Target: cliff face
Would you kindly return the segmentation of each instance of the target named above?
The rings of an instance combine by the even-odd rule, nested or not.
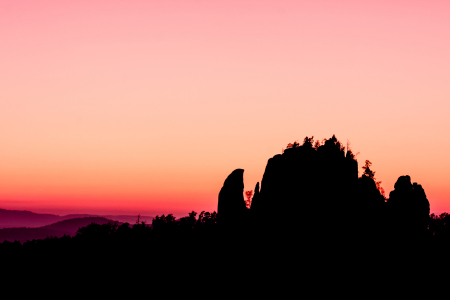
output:
[[[249,222],[256,231],[273,232],[301,236],[321,236],[329,238],[344,238],[352,236],[367,236],[372,237],[384,235],[385,231],[392,226],[400,226],[400,224],[392,224],[394,217],[403,209],[408,215],[407,224],[426,229],[426,222],[429,212],[429,205],[424,192],[420,185],[411,185],[410,181],[401,177],[396,185],[396,189],[391,194],[391,199],[386,203],[372,178],[365,176],[358,178],[358,164],[350,151],[345,154],[344,148],[334,136],[319,146],[314,147],[309,142],[301,146],[297,144],[285,150],[283,154],[276,155],[269,159],[262,179],[261,186],[257,183],[251,209],[247,210],[243,197],[243,169],[238,169],[232,172],[225,182],[219,196],[218,214],[220,222],[230,224],[234,222]],[[270,219],[271,227],[265,226]]]

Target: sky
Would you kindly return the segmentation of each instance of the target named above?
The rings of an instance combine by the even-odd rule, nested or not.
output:
[[[400,175],[408,175],[425,189],[432,213],[450,212],[450,117],[450,1],[262,1],[170,1],[45,1],[0,1],[0,208],[60,214],[73,213],[151,215],[167,213],[185,217],[190,211],[217,211],[218,194],[227,176],[236,168],[244,169],[245,190],[251,190],[262,177],[268,159],[282,151],[288,143],[310,136],[320,140],[334,135],[346,145],[348,140],[361,168],[370,159],[376,177],[388,195]]]

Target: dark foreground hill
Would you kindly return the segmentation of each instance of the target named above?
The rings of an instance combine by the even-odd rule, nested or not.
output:
[[[84,217],[82,218],[75,218],[57,222],[53,224],[44,226],[37,228],[24,228],[26,227],[8,228],[0,229],[0,242],[9,241],[11,242],[18,241],[22,243],[33,240],[45,239],[48,237],[55,237],[59,238],[65,235],[74,236],[79,229],[80,228],[85,227],[92,223],[100,224],[101,225],[112,221],[102,217]]]

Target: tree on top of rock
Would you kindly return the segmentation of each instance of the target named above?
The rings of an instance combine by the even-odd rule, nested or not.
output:
[[[295,148],[299,147],[301,145],[297,142],[299,141],[295,141],[294,143],[289,143],[286,148],[286,149]]]
[[[351,151],[350,143],[347,139],[347,150],[346,157],[348,158],[352,158],[350,159],[356,160],[356,156],[360,153],[359,152],[355,154],[354,154],[352,150]]]
[[[301,146],[309,148],[313,148],[314,146],[313,147],[314,140],[314,136],[313,136],[310,138],[307,136],[304,138],[303,145]]]
[[[386,199],[384,190],[381,186],[382,181],[376,181],[375,177],[375,171],[373,171],[369,168],[372,164],[368,159],[367,161],[366,159],[365,164],[362,168],[364,169],[362,176],[366,176],[374,180],[375,183],[382,196]]]
[[[333,135],[328,141],[330,141],[334,143],[334,145],[338,147],[340,151],[344,151],[345,149],[345,148],[341,142],[336,138],[334,134]]]
[[[303,141],[302,147],[313,148],[314,148],[314,142],[313,135],[310,139],[308,136],[306,136]],[[289,143],[286,148],[287,149],[293,148],[297,148],[301,146],[300,145],[298,141],[293,142],[295,143]]]
[[[334,151],[338,150],[336,151],[344,152],[345,148],[345,146],[337,139],[335,135],[334,135],[329,139],[325,139],[322,141],[316,140],[318,141],[314,141],[314,136],[310,137],[306,136],[303,141],[302,145],[297,141],[290,143],[286,146],[286,149],[289,149],[301,147],[310,148],[316,150],[318,150],[319,147],[324,146],[329,149],[334,149]],[[284,152],[284,149],[281,151]],[[354,156],[353,154],[352,159]]]
[[[375,172],[370,169],[370,167],[372,164],[368,159],[367,161],[366,159],[364,167],[363,165],[362,168],[364,171],[362,175],[364,175],[374,180],[375,180],[375,176],[374,178]]]
[[[318,140],[316,140],[314,144],[313,149],[316,150],[321,146],[321,142]]]

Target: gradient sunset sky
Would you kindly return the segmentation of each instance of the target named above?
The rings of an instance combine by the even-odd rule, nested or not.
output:
[[[0,208],[52,213],[137,214],[173,213],[183,217],[190,211],[217,211],[218,193],[226,177],[236,168],[245,169],[245,190],[251,190],[262,177],[268,159],[281,151],[289,143],[310,136],[321,140],[334,135],[345,144],[349,141],[361,168],[367,158],[388,195],[399,175],[407,175],[424,187],[433,213],[450,212],[450,1],[188,1],[0,1]]]

